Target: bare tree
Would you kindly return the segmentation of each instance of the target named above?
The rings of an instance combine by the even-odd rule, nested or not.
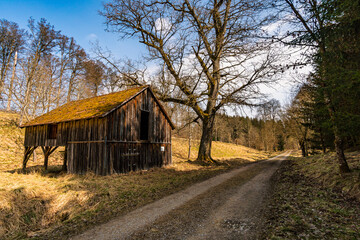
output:
[[[263,143],[264,149],[265,151],[269,151],[276,150],[276,127],[277,123],[276,121],[279,117],[281,106],[279,101],[275,99],[271,99],[270,101],[266,102],[259,107],[258,110],[258,118],[262,120],[262,121],[263,126],[260,128],[261,132]]]
[[[74,95],[74,91],[76,87],[79,76],[83,74],[84,70],[84,63],[86,59],[86,54],[84,50],[79,46],[77,46],[74,51],[74,54],[69,63],[69,67],[70,75],[68,81],[68,85],[66,102],[70,102],[71,100],[71,96]]]
[[[310,115],[308,111],[304,107],[305,104],[311,101],[310,95],[306,88],[306,87],[302,86],[294,98],[290,106],[286,109],[286,113],[284,116],[284,120],[286,127],[288,133],[297,140],[300,148],[304,157],[308,156],[309,141],[312,131],[309,126],[310,126]]]
[[[8,94],[7,107],[7,111],[10,111],[11,107],[12,99],[13,96],[14,82],[16,74],[16,69],[18,56],[18,52],[16,50],[13,63],[13,67],[12,74],[9,86]]]
[[[0,19],[0,100],[2,94],[6,76],[8,71],[17,51],[21,50],[24,43],[25,31],[19,28],[17,24],[13,22],[10,22],[4,19]]]
[[[116,59],[112,54],[110,50],[104,49],[100,46],[99,42],[95,42],[93,46],[92,51],[96,58],[104,64],[108,73],[104,82],[106,88],[108,92],[118,91],[124,88],[129,87],[142,85],[146,85],[146,73],[147,69],[145,64],[128,59]]]
[[[88,60],[84,62],[85,76],[85,82],[91,91],[94,97],[98,95],[100,85],[102,84],[105,76],[105,68],[103,64],[99,61],[92,60]]]
[[[97,93],[102,86],[104,78],[111,84],[116,80],[115,74],[107,70],[101,62],[90,59],[83,49],[76,43],[74,39],[63,35],[52,26],[47,20],[43,19],[36,21],[30,17],[27,32],[18,28],[17,24],[4,20],[0,20],[0,70],[1,76],[0,87],[2,95],[7,94],[7,110],[13,109],[21,112],[20,121],[34,117],[39,114],[49,111],[65,102],[80,98],[92,96]],[[89,65],[86,72],[85,69],[85,64]],[[12,74],[9,73],[12,67]]]
[[[55,31],[53,26],[48,23],[45,19],[41,19],[38,23],[35,23],[34,19],[29,19],[30,39],[30,45],[28,49],[28,56],[25,63],[26,67],[25,77],[26,87],[22,107],[21,122],[23,117],[27,115],[28,106],[30,102],[31,91],[33,84],[34,79],[37,73],[38,68],[41,61],[43,57],[51,53],[51,52],[56,45],[60,35],[60,31]]]
[[[172,102],[189,106],[195,112],[202,123],[202,134],[197,161],[206,162],[213,162],[211,155],[211,144],[215,115],[218,110],[230,105],[250,105],[260,97],[259,84],[270,82],[275,69],[273,64],[276,60],[269,49],[267,44],[261,43],[255,37],[260,27],[267,22],[263,10],[266,10],[266,1],[250,0],[228,1],[192,1],[188,0],[178,1],[146,1],[114,0],[104,4],[104,9],[101,14],[105,17],[108,28],[119,34],[122,38],[135,37],[148,48],[148,59],[159,63],[159,66],[164,66],[162,75],[166,81],[157,81],[152,83],[162,101]]]

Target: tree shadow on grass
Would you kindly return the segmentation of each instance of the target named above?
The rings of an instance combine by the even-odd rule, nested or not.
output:
[[[157,168],[107,176],[100,176],[90,173],[79,175],[67,174],[61,170],[63,165],[52,165],[45,171],[43,165],[29,166],[24,173],[20,168],[7,171],[7,173],[28,175],[35,173],[31,183],[21,188],[8,190],[10,205],[16,207],[8,209],[4,214],[0,213],[0,222],[7,216],[17,217],[18,221],[12,223],[18,229],[12,233],[15,227],[7,226],[8,234],[21,236],[17,238],[34,237],[40,239],[58,239],[65,236],[71,236],[97,224],[108,221],[112,218],[133,210],[139,207],[185,188],[194,183],[205,180],[229,169],[247,165],[254,162],[245,159],[237,158],[236,159],[218,160],[219,165],[192,169],[181,170],[172,168]],[[36,185],[36,181],[41,181],[36,176],[37,174],[49,179],[50,188],[42,189],[42,184]],[[189,164],[198,166],[198,163],[190,161]],[[22,202],[27,204],[22,206]]]
[[[6,172],[14,174],[14,173],[21,174],[28,174],[37,173],[41,175],[41,176],[56,177],[67,173],[62,169],[62,165],[50,165],[47,170],[45,170],[43,165],[35,165],[33,166],[28,167],[24,170],[21,168],[14,169],[6,171]]]

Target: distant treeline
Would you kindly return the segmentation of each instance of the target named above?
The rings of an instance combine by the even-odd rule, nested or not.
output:
[[[256,117],[229,116],[224,113],[216,115],[213,136],[213,140],[238,144],[260,150],[269,151],[281,151],[287,149],[298,149],[299,147],[297,139],[291,132],[286,120],[285,121],[283,111],[278,100],[273,99],[258,108]],[[190,124],[192,118],[186,117],[185,111],[179,111],[183,113],[178,117],[173,118],[179,126],[185,126],[175,133],[176,136],[195,139],[200,139],[201,135],[201,125],[195,121]]]

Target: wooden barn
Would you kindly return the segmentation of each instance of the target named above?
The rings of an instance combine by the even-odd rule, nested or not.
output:
[[[160,167],[171,163],[172,156],[171,149],[171,131],[174,127],[164,108],[157,99],[149,86],[144,86],[130,89],[123,91],[81,100],[70,102],[39,117],[22,125],[25,129],[25,150],[23,162],[23,169],[25,169],[28,160],[35,149],[40,146],[44,152],[45,160],[44,164],[47,169],[49,155],[59,146],[65,146],[64,167],[70,173],[82,174],[89,171],[102,175],[114,173],[121,173],[154,167]]]

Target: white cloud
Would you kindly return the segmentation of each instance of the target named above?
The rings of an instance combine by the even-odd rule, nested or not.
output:
[[[157,18],[155,22],[155,31],[161,33],[159,34],[164,35],[168,34],[171,29],[172,25],[169,19],[167,18]]]
[[[87,34],[86,39],[89,41],[94,41],[98,39],[98,36],[96,34],[92,33],[88,35]]]

